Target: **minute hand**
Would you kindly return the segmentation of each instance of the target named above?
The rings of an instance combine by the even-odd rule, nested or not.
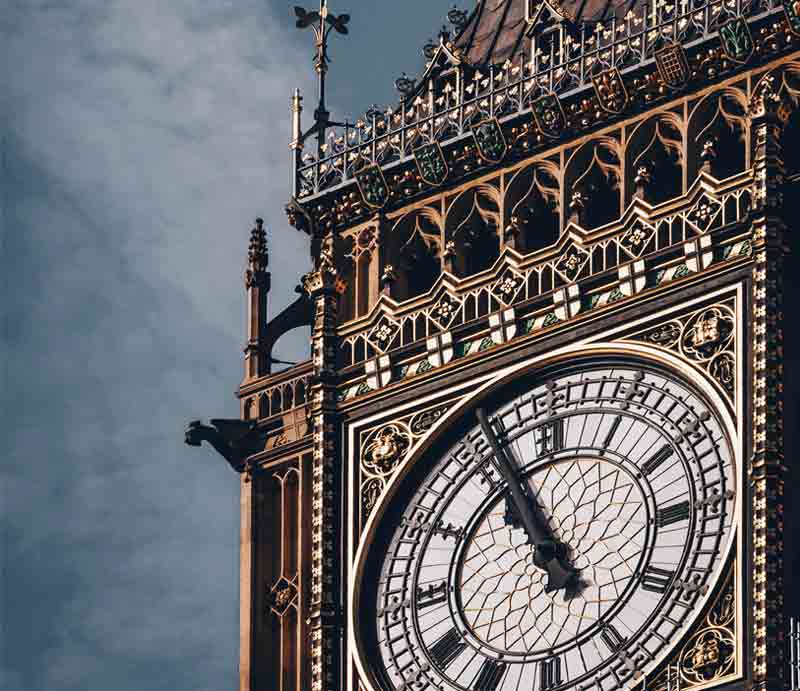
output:
[[[483,409],[478,407],[476,415],[483,432],[490,444],[499,471],[506,482],[512,499],[527,535],[529,543],[535,546],[534,563],[548,572],[548,592],[568,586],[574,579],[577,573],[563,558],[564,548],[555,539],[546,523],[540,518],[538,509],[533,498],[528,496],[522,488],[519,468],[510,458],[499,441]]]

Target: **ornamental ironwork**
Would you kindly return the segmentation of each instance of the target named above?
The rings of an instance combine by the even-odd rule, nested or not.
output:
[[[356,173],[356,180],[364,202],[369,206],[375,208],[380,208],[384,206],[388,200],[389,196],[389,191],[384,178],[383,173],[379,166],[371,166]]]
[[[500,122],[534,111],[533,104],[550,93],[562,100],[592,87],[595,77],[606,72],[608,85],[616,89],[603,99],[605,107],[617,108],[623,94],[616,79],[647,66],[655,68],[666,88],[675,88],[688,73],[680,52],[667,47],[679,43],[686,52],[716,37],[729,57],[738,62],[748,58],[754,44],[747,24],[785,13],[792,30],[800,24],[799,6],[792,0],[678,0],[673,3],[651,0],[622,17],[576,28],[574,34],[561,28],[536,31],[513,62],[472,70],[457,65],[452,71],[417,87],[416,95],[393,107],[372,110],[340,126],[326,125],[326,138],[315,151],[302,151],[296,172],[294,195],[300,199],[314,195],[354,179],[357,171],[369,165],[384,165],[412,158],[414,150],[430,142],[453,142],[469,135],[477,124],[496,117]],[[550,136],[554,130],[553,124],[541,129]],[[435,46],[428,59],[436,56],[439,46]],[[546,121],[537,116],[538,125]]]
[[[377,504],[392,475],[403,460],[414,442],[427,433],[457,401],[453,400],[397,419],[368,430],[362,434],[363,443],[359,467],[360,477],[360,500],[362,515],[362,527]]]
[[[800,4],[795,0],[783,0],[782,4],[785,12],[785,14],[791,30],[797,34],[800,34]]]
[[[736,305],[734,299],[719,303],[677,316],[663,323],[639,333],[633,339],[647,342],[672,351],[705,369],[732,400],[734,395],[736,378],[735,341]]]
[[[616,68],[612,68],[597,75],[592,78],[594,89],[601,107],[605,110],[613,114],[619,114],[626,108],[629,98],[625,85],[619,72]]]

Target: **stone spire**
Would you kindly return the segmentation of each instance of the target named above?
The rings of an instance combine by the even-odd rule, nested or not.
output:
[[[266,334],[268,303],[267,299],[272,277],[268,270],[269,256],[266,231],[261,218],[257,218],[255,227],[251,231],[248,253],[248,266],[245,273],[245,283],[248,299],[247,343],[244,349],[245,355],[245,382],[255,379],[269,373],[270,369],[269,359],[262,350]]]

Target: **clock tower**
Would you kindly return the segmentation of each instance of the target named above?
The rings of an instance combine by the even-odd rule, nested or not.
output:
[[[314,265],[289,308],[268,320],[268,240],[260,220],[252,233],[245,280],[249,313],[240,419],[190,423],[187,443],[210,442],[239,474],[241,484],[240,691],[700,691],[706,689],[800,690],[800,610],[797,526],[798,381],[796,371],[794,227],[800,205],[800,3],[789,0],[490,0],[447,14],[452,26],[424,48],[424,72],[397,80],[399,103],[338,124],[324,107],[328,32],[347,33],[348,15],[333,16],[323,0],[317,13],[296,9],[298,27],[315,30],[320,93],[311,128],[304,132],[300,92],[292,97],[292,193],[286,209],[290,224],[309,236]],[[286,331],[305,324],[312,329],[308,360],[273,373],[272,346]]]

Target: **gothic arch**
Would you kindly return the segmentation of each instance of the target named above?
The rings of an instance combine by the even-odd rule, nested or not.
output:
[[[621,211],[620,187],[621,177],[621,153],[619,141],[613,137],[603,136],[586,142],[573,153],[566,164],[564,188],[565,202],[569,220],[587,229],[596,228],[619,218]]]
[[[441,215],[431,207],[424,207],[404,215],[392,225],[383,244],[383,268],[381,280],[392,298],[398,301],[409,299],[427,292],[433,285],[440,273]]]
[[[464,191],[453,200],[448,209],[445,221],[446,242],[445,251],[446,268],[461,278],[473,275],[491,267],[499,255],[501,244],[500,238],[502,201],[498,189],[488,184],[481,184]]]
[[[702,170],[721,180],[744,170],[749,166],[750,160],[748,145],[749,128],[747,117],[747,102],[743,92],[729,87],[708,95],[699,101],[692,110],[689,117],[687,142],[688,146],[687,175],[689,187]]]
[[[628,137],[625,154],[625,198],[627,202],[635,196],[641,197],[652,204],[658,204],[681,195],[684,191],[683,122],[675,113],[665,112],[639,123]]]
[[[787,156],[786,152],[800,150],[800,63],[787,63],[764,75],[754,87],[749,106],[750,117],[760,115],[770,108],[784,125],[781,138],[786,179],[790,184],[800,180],[800,163],[795,156]]]
[[[556,165],[549,161],[542,161],[518,170],[508,183],[503,204],[504,216],[503,222],[505,244],[523,253],[527,253],[547,247],[556,243],[560,233],[559,213],[560,187],[560,171]]]

